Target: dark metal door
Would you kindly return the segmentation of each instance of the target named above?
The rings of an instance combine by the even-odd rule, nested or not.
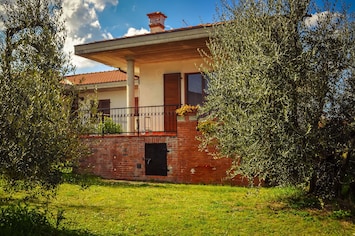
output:
[[[152,175],[167,176],[167,147],[166,143],[161,143],[147,144],[146,142],[145,147],[145,174],[148,175]]]

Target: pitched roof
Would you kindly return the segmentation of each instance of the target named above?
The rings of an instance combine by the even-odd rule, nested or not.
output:
[[[106,83],[115,82],[126,81],[127,79],[127,75],[125,71],[119,70],[114,70],[112,71],[96,72],[83,74],[71,75],[66,77],[66,81],[69,81],[69,83],[77,85],[89,85]],[[136,80],[139,77],[135,76]]]

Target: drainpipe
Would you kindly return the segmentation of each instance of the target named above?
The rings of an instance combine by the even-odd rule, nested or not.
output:
[[[127,115],[127,132],[130,133],[134,132],[134,59],[130,58],[127,58],[127,77],[126,94],[127,106],[128,110]]]

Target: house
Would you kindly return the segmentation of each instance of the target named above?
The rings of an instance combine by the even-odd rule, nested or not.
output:
[[[75,54],[119,69],[115,73],[125,74],[126,78],[119,81],[107,81],[107,83],[98,83],[97,77],[101,74],[84,75],[83,86],[91,80],[91,76],[95,77],[95,83],[87,84],[91,90],[96,86],[98,90],[99,101],[110,99],[110,108],[107,114],[116,122],[121,124],[124,132],[118,135],[88,136],[84,139],[92,147],[93,154],[81,162],[81,166],[91,172],[106,178],[136,180],[154,180],[185,183],[221,183],[226,181],[226,172],[232,165],[231,160],[226,158],[215,160],[206,152],[198,151],[198,142],[195,137],[198,133],[196,129],[197,121],[195,116],[178,118],[175,111],[182,104],[198,105],[202,103],[205,89],[207,85],[198,67],[203,63],[199,50],[208,50],[206,44],[209,39],[208,29],[212,25],[202,25],[170,30],[164,30],[164,22],[166,17],[161,11],[148,14],[151,33],[147,34],[83,44],[75,46]],[[115,72],[101,73],[103,77]],[[73,77],[68,79],[73,82]]]
[[[79,96],[81,100],[86,99],[97,99],[99,108],[104,110],[108,110],[112,107],[126,107],[126,95],[125,88],[126,90],[127,73],[123,71],[118,69],[118,70],[91,73],[83,74],[71,75],[66,77],[67,83],[76,85],[76,87],[79,91]],[[137,89],[139,77],[135,76],[135,93],[137,93]]]
[[[126,93],[127,73],[119,69],[116,70],[83,74],[70,75],[66,77],[66,84],[74,85],[78,93],[78,98],[75,102],[74,107],[79,108],[85,117],[90,117],[92,112],[92,107],[94,106],[94,102],[97,102],[97,110],[105,116],[114,118],[116,123],[118,123],[123,126],[126,124],[126,117],[118,113],[123,113],[127,110],[123,109],[126,105]],[[139,77],[135,76],[134,80],[135,94],[138,93],[137,92]],[[137,109],[138,105],[138,97],[135,95],[135,106]],[[100,122],[99,118],[98,122]]]

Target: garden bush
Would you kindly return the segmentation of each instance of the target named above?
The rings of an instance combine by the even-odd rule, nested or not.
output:
[[[104,117],[104,121],[99,124],[98,127],[98,131],[99,133],[110,134],[117,134],[122,133],[122,129],[120,125],[120,124],[115,123],[112,118],[108,117]]]

